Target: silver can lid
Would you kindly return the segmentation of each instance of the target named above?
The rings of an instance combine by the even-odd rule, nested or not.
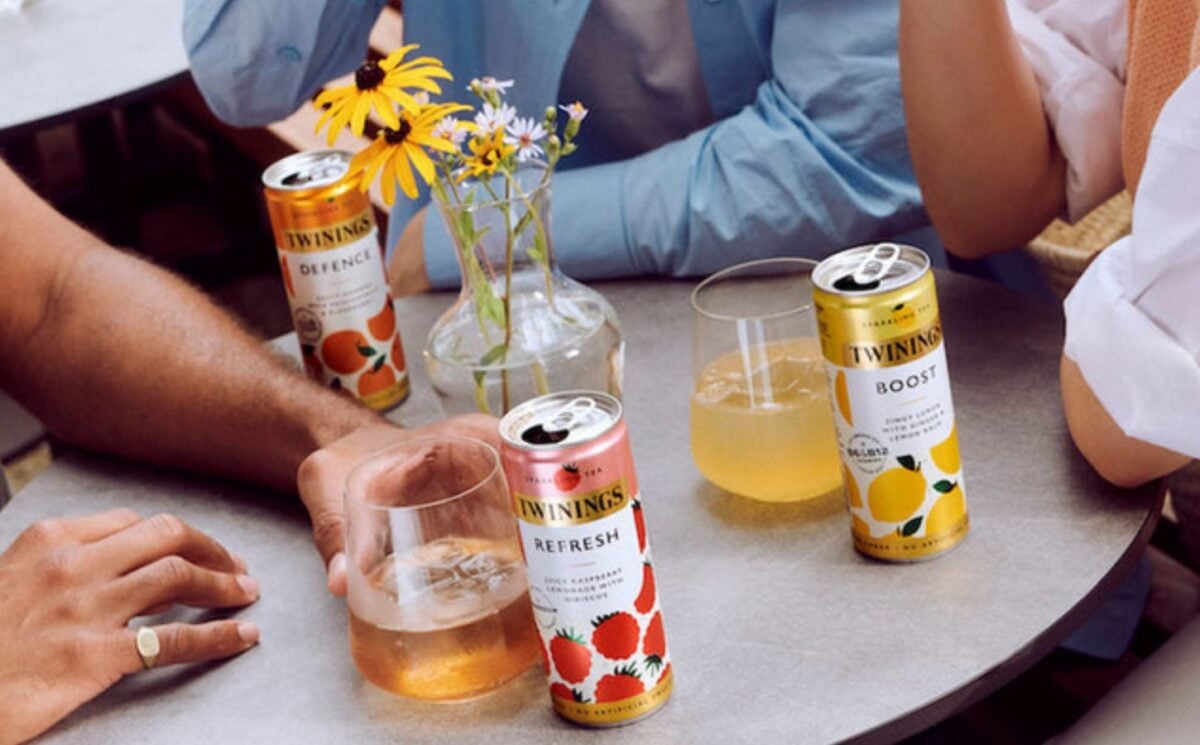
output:
[[[284,158],[269,166],[263,173],[262,182],[268,188],[283,191],[296,191],[316,189],[334,184],[346,174],[353,156],[345,150],[328,149],[300,152]]]
[[[500,434],[506,443],[517,449],[539,451],[565,448],[585,443],[599,437],[611,429],[621,419],[622,409],[620,402],[608,394],[591,391],[569,391],[545,395],[522,403],[507,414],[500,422]]]
[[[930,257],[921,250],[912,246],[890,243],[878,243],[846,249],[823,260],[813,271],[813,282],[819,289],[832,294],[854,296],[880,294],[908,285],[923,275],[930,267]]]

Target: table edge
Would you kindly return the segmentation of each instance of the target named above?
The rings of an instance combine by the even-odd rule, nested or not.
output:
[[[190,68],[186,67],[182,70],[137,88],[104,99],[96,100],[75,108],[8,126],[0,126],[0,145],[34,133],[40,130],[66,123],[94,114],[108,111],[183,83],[191,78]]]

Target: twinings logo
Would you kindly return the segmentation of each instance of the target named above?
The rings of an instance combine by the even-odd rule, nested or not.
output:
[[[284,229],[282,232],[285,244],[282,248],[288,251],[304,253],[329,250],[349,244],[369,234],[373,228],[373,220],[370,212],[366,211],[357,216],[335,224],[318,228],[300,230],[294,229]]]
[[[518,518],[527,523],[553,527],[585,524],[612,515],[627,505],[629,501],[627,485],[623,477],[608,486],[578,495],[557,497],[537,497],[515,493],[514,498]]]
[[[942,339],[942,330],[939,319],[922,329],[896,338],[865,342],[851,342],[844,345],[842,350],[843,366],[861,369],[875,369],[895,366],[917,359],[936,349]]]

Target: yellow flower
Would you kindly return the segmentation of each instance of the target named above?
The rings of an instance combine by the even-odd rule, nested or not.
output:
[[[419,57],[401,64],[404,57],[419,46],[414,44],[401,47],[379,62],[367,60],[356,70],[353,84],[323,91],[314,101],[314,106],[323,110],[313,131],[318,131],[329,122],[328,143],[333,144],[339,131],[348,124],[355,136],[361,136],[367,116],[373,108],[387,128],[398,129],[402,124],[393,104],[406,109],[420,109],[422,105],[406,87],[440,95],[441,89],[433,78],[452,80],[452,76],[437,58],[427,56]]]
[[[472,155],[465,156],[465,167],[457,177],[460,182],[469,176],[477,179],[483,176],[491,176],[502,161],[514,152],[514,148],[504,141],[505,130],[501,126],[490,133],[480,137],[474,137],[467,143]]]
[[[436,150],[453,154],[459,152],[457,147],[449,140],[434,134],[434,130],[442,118],[457,112],[469,110],[467,106],[450,103],[433,105],[417,109],[403,109],[398,116],[398,127],[382,129],[373,142],[353,157],[348,170],[348,178],[360,178],[360,189],[365,193],[377,175],[381,175],[381,184],[384,201],[391,206],[395,198],[395,185],[398,180],[405,195],[412,199],[418,196],[417,185],[413,175],[413,167],[428,185],[436,177],[435,166],[427,150]]]

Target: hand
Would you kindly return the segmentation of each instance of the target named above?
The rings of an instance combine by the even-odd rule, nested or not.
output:
[[[119,510],[80,518],[42,521],[28,527],[0,557],[0,743],[14,743],[33,738],[128,674],[143,670],[133,630],[126,626],[132,617],[160,612],[177,603],[195,607],[218,608],[245,606],[258,598],[257,582],[245,575],[245,566],[213,539],[168,514],[142,520],[134,511]],[[239,653],[256,644],[259,632],[254,623],[222,620],[199,624],[174,623],[155,627],[161,647],[155,666],[219,659]]]
[[[405,227],[397,244],[388,268],[388,274],[393,296],[399,297],[427,291],[431,286],[425,269],[423,237],[428,208],[422,208],[413,217]]]
[[[481,440],[499,449],[498,420],[479,414],[458,417],[421,428],[405,429],[385,424],[372,424],[356,430],[307,457],[301,464],[297,476],[298,491],[312,519],[314,540],[327,568],[327,582],[330,593],[340,596],[346,593],[346,561],[344,553],[345,531],[343,493],[347,476],[352,468],[368,456],[385,448],[411,439],[446,436],[468,437]]]

